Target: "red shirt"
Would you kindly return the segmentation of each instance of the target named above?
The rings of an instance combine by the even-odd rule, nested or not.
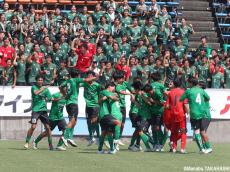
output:
[[[175,88],[173,89],[169,92],[167,102],[170,108],[171,114],[171,118],[172,122],[179,122],[185,119],[185,112],[184,105],[187,101],[187,100],[183,102],[179,102],[180,98],[184,92],[184,90],[180,88]]]
[[[94,54],[90,52],[92,51],[88,51],[84,54],[81,53],[79,49],[76,49],[76,53],[78,54],[78,59],[75,67],[81,71],[82,72],[86,72],[90,66],[92,62],[93,56]]]
[[[10,46],[6,47],[5,46],[1,46],[0,49],[0,53],[2,56],[2,61],[0,65],[3,67],[6,67],[6,60],[8,59],[12,59],[15,53],[15,49]]]
[[[43,64],[44,54],[41,52],[37,52],[38,56],[38,64],[41,64],[39,65]],[[32,57],[32,60],[34,60],[34,57]]]
[[[124,66],[120,65],[122,64],[117,64],[115,67],[115,69],[124,71],[125,72],[125,76],[126,80],[128,80],[131,74],[131,72],[130,67],[126,65]]]
[[[214,74],[215,72],[215,65],[212,63],[210,63],[209,68],[210,74]],[[221,66],[220,65],[219,72],[222,73],[224,76],[224,68]]]

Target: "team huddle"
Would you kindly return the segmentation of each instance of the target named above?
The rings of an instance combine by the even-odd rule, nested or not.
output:
[[[152,73],[148,81],[144,84],[141,78],[134,78],[132,85],[125,81],[125,72],[116,70],[113,74],[113,79],[103,86],[97,83],[97,77],[93,71],[89,71],[83,74],[76,70],[72,70],[63,83],[59,87],[60,91],[52,95],[47,87],[43,86],[43,76],[36,76],[36,85],[32,86],[31,90],[32,98],[32,106],[31,127],[28,131],[24,148],[29,150],[29,143],[37,124],[38,118],[43,124],[46,130],[38,136],[33,142],[33,149],[38,149],[38,144],[44,137],[48,137],[49,149],[54,151],[51,132],[57,125],[62,134],[55,149],[63,151],[70,145],[77,148],[77,145],[73,138],[74,128],[77,122],[78,112],[78,95],[80,86],[84,88],[84,97],[86,104],[86,116],[89,135],[89,146],[97,142],[98,146],[97,154],[101,154],[105,153],[114,154],[119,150],[119,145],[124,145],[121,141],[123,131],[126,119],[126,105],[125,96],[129,94],[131,101],[131,105],[129,115],[134,131],[128,149],[131,151],[143,151],[147,152],[160,151],[164,151],[164,146],[168,138],[170,139],[169,145],[171,153],[177,152],[177,143],[181,139],[181,146],[180,153],[186,153],[186,118],[190,117],[191,124],[194,131],[194,137],[199,149],[201,153],[207,154],[213,152],[207,136],[207,130],[211,119],[209,101],[210,98],[204,89],[205,83],[200,82],[195,78],[189,78],[188,81],[190,87],[186,90],[182,89],[181,80],[177,78],[171,82],[167,90],[161,82],[161,77],[159,73]],[[69,119],[68,125],[63,117],[63,110],[65,106]],[[50,101],[53,102],[48,116],[46,103]],[[144,144],[144,151],[141,146],[141,140]],[[104,144],[109,149],[108,151],[103,148]]]

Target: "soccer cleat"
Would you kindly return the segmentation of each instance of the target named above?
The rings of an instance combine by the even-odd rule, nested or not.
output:
[[[108,141],[104,141],[104,145],[109,149],[110,149],[110,146]]]
[[[73,147],[77,147],[77,144],[73,141],[75,140],[69,139],[67,139],[67,142]]]
[[[143,149],[140,145],[136,145],[135,143],[136,150],[139,151],[143,151]]]
[[[66,139],[62,136],[61,138],[65,146],[68,147],[68,143]]]
[[[212,148],[208,148],[207,150],[206,148],[206,153],[212,153]]]
[[[103,150],[99,151],[98,149],[97,154],[104,154],[104,151]]]
[[[172,153],[176,153],[177,151],[174,147],[172,150]]]
[[[157,150],[158,146],[159,145],[155,145],[152,150],[154,152]]]
[[[66,148],[62,146],[60,146],[56,148],[58,151],[66,151]]]
[[[111,150],[107,153],[112,154],[116,154],[117,151],[114,149],[115,150]]]
[[[118,143],[120,146],[125,146],[125,145],[120,139]]]
[[[159,150],[160,152],[164,152],[163,145],[159,145]]]
[[[187,153],[185,149],[181,149],[180,152],[182,154],[186,154]]]
[[[35,141],[33,141],[33,149],[36,150],[38,149],[37,144],[36,145]]]
[[[202,149],[200,152],[200,154],[207,154],[207,150],[206,149]]]
[[[25,149],[29,149],[29,143],[25,143],[24,146]]]
[[[135,152],[137,152],[138,151],[136,146],[134,145],[130,145],[128,148],[128,150]]]
[[[96,142],[92,139],[91,138],[88,142],[88,145],[86,146],[90,146],[94,144]]]
[[[161,148],[160,145],[156,145],[155,151],[158,152],[160,152]]]

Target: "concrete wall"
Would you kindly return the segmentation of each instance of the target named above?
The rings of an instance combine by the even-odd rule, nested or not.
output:
[[[27,131],[31,125],[27,122],[30,120],[30,117],[0,117],[0,139],[19,140],[24,140],[26,136]],[[210,125],[208,130],[208,134],[211,141],[211,142],[218,143],[230,143],[230,120],[213,120]],[[34,134],[36,137],[41,131],[41,126],[40,121]]]
[[[24,140],[26,136],[27,132],[31,125],[32,124],[28,123],[30,119],[30,117],[0,117],[0,139],[17,140]],[[39,121],[36,129],[34,134],[37,136],[41,131],[41,125]]]

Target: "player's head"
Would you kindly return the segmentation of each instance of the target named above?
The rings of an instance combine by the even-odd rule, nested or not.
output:
[[[206,83],[203,81],[199,81],[199,85],[202,89],[206,89]]]
[[[36,78],[35,78],[38,86],[42,86],[44,81],[44,77],[41,75],[37,75]]]
[[[111,92],[115,92],[115,83],[113,82],[109,82],[105,85],[105,89],[106,89]]]
[[[160,81],[161,80],[161,76],[159,72],[155,72],[151,74],[151,77],[154,82]]]
[[[96,76],[95,72],[94,72],[91,70],[90,70],[86,72],[86,77],[88,78],[95,77]]]
[[[123,71],[115,71],[114,75],[113,76],[113,77],[115,81],[116,82],[120,84],[122,84],[124,82],[125,72]]]
[[[134,81],[132,85],[135,91],[137,92],[143,89],[143,83],[139,80],[135,80],[137,81]]]
[[[173,80],[173,84],[175,88],[177,88],[181,87],[182,83],[180,78],[177,78]]]
[[[144,91],[147,93],[152,94],[150,95],[154,94],[154,90],[152,86],[150,84],[146,84],[144,87]]]
[[[75,69],[74,69],[72,70],[71,70],[70,74],[71,78],[75,78],[80,77],[81,72],[79,70]]]
[[[197,78],[191,77],[192,78],[188,78],[190,79],[188,80],[191,85],[191,87],[197,86],[198,84],[198,79]]]

